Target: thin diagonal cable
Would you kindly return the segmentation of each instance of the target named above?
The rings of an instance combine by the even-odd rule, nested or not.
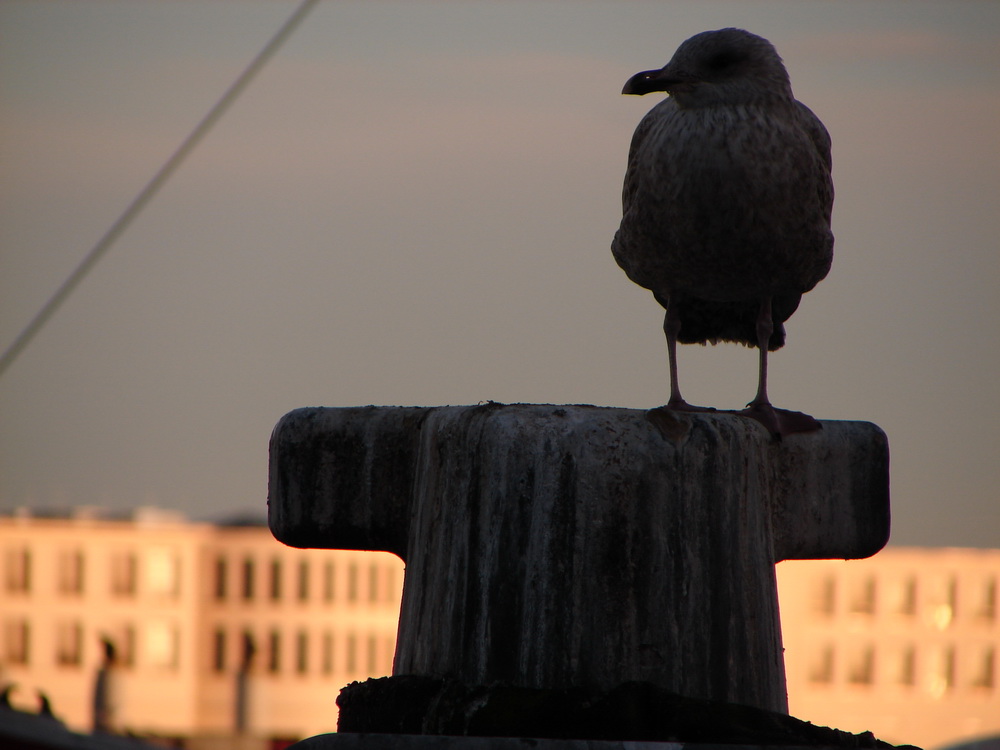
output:
[[[281,27],[149,181],[52,296],[0,357],[0,377],[4,373],[116,240],[120,236],[240,94],[297,27],[319,0],[303,0]]]

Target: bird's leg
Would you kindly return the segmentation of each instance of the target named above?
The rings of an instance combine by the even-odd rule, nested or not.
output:
[[[757,343],[759,350],[759,369],[757,393],[754,398],[741,413],[744,416],[754,419],[764,425],[775,437],[780,438],[784,433],[779,417],[769,400],[767,393],[767,366],[768,346],[773,330],[773,324],[771,298],[767,297],[761,302],[756,322]]]
[[[680,319],[675,298],[670,297],[667,302],[663,327],[667,342],[670,383],[670,397],[667,406],[671,410],[698,412],[715,411],[709,407],[699,407],[688,404],[681,395],[679,390],[677,360],[676,351],[677,339],[681,326]]]
[[[678,374],[676,352],[676,342],[680,327],[679,316],[675,313],[676,305],[671,301],[668,305],[665,315],[663,327],[666,338],[669,364],[670,396],[668,406],[673,407],[685,403],[680,393],[678,381]]]
[[[771,298],[769,297],[763,300],[760,307],[756,323],[756,331],[759,350],[759,364],[758,387],[755,397],[748,405],[749,408],[772,408],[767,395],[767,364],[769,342],[773,331],[773,324]]]
[[[782,436],[798,432],[807,432],[821,429],[819,422],[809,415],[798,412],[774,408],[770,402],[767,393],[767,363],[769,342],[774,329],[771,297],[762,300],[756,323],[756,331],[759,350],[759,372],[757,393],[754,398],[740,414],[762,423],[774,437],[780,439]]]

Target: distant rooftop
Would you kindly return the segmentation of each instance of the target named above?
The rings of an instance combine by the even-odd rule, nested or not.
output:
[[[33,508],[22,506],[9,511],[0,511],[0,517],[47,520],[96,521],[107,521],[130,522],[142,525],[175,524],[195,522],[181,511],[151,506],[140,506],[133,509],[121,510],[113,510],[106,507],[93,505],[50,507]],[[254,527],[267,526],[266,513],[248,510],[214,519],[207,519],[200,522],[223,527]]]

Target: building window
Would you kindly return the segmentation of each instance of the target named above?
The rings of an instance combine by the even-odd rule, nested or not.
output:
[[[372,675],[379,674],[378,643],[375,634],[370,634],[367,639],[367,674]]]
[[[137,562],[134,552],[118,552],[111,557],[111,593],[117,596],[132,596],[136,595],[137,571]]]
[[[988,647],[981,653],[977,673],[973,680],[973,687],[987,689],[991,689],[995,687],[995,652],[993,647]]]
[[[6,621],[4,631],[4,646],[5,660],[8,664],[23,665],[28,665],[30,660],[30,626],[26,620],[16,619]]]
[[[135,628],[130,624],[124,624],[115,628],[109,629],[101,634],[102,639],[110,644],[115,654],[115,664],[124,667],[133,667],[135,663],[136,645]]]
[[[911,576],[901,583],[901,587],[900,596],[898,604],[898,612],[903,615],[912,616],[916,614],[917,610],[917,581],[915,577]]]
[[[383,674],[391,674],[393,666],[395,651],[395,638],[389,636],[383,637],[383,665],[380,671]]]
[[[848,682],[858,685],[869,685],[873,683],[874,679],[874,648],[867,647],[855,653],[854,653],[848,666],[847,677]]]
[[[828,684],[833,681],[834,669],[834,649],[832,645],[828,645],[823,648],[812,652],[810,656],[812,662],[809,667],[807,676],[810,683],[823,684]]]
[[[298,674],[303,675],[307,673],[308,669],[308,632],[301,630],[297,633],[296,642],[296,670]]]
[[[275,601],[280,600],[281,596],[281,561],[278,559],[273,559],[270,568],[270,598]]]
[[[240,667],[240,671],[248,672],[252,669],[257,649],[255,640],[250,630],[244,630],[242,640],[242,649]]]
[[[225,557],[220,555],[215,559],[214,574],[214,597],[217,601],[221,601],[225,600],[227,593],[227,561]]]
[[[357,637],[353,634],[347,635],[346,644],[346,659],[345,661],[346,671],[353,674],[357,668]]]
[[[79,667],[82,663],[83,637],[83,629],[81,624],[77,622],[62,622],[57,625],[56,636],[56,665],[67,667]]]
[[[903,650],[900,657],[898,676],[899,685],[912,686],[916,684],[916,651],[914,647],[910,646]]]
[[[852,592],[850,603],[850,612],[860,614],[874,614],[876,603],[876,582],[873,577],[869,577],[857,583],[856,587]]]
[[[332,632],[324,632],[322,638],[321,670],[324,675],[328,675],[333,672],[334,664],[334,638]]]
[[[335,594],[335,567],[333,561],[327,561],[324,566],[323,598],[327,602],[333,602]]]
[[[396,593],[396,568],[393,566],[388,566],[385,570],[385,577],[386,579],[384,591],[384,601],[387,603],[395,603]]]
[[[134,667],[136,660],[136,633],[134,625],[124,625],[121,630],[121,641],[122,645],[121,654],[121,663],[127,667]]]
[[[348,588],[347,597],[349,602],[356,602],[358,599],[358,566],[353,562],[348,568]]]
[[[997,583],[996,579],[991,579],[986,582],[982,589],[982,597],[979,609],[979,616],[984,619],[992,620],[996,618],[997,614]]]
[[[59,555],[57,571],[58,575],[57,586],[59,593],[81,595],[84,591],[84,556],[81,550],[62,550]]]
[[[280,671],[281,653],[280,655],[281,641],[280,631],[276,630],[272,630],[269,636],[268,669],[271,673],[276,673]]]
[[[224,672],[226,668],[226,647],[227,643],[226,632],[222,627],[215,629],[213,636],[212,665],[213,671],[220,673]]]
[[[953,576],[946,579],[939,579],[933,582],[930,598],[931,604],[929,615],[933,626],[940,630],[944,630],[950,626],[956,614],[957,596],[957,582]]]
[[[371,564],[369,568],[369,572],[368,601],[374,603],[378,601],[379,583],[379,568],[377,564]]]
[[[298,599],[303,602],[307,601],[309,597],[309,565],[307,560],[301,560],[298,567]]]
[[[178,597],[180,593],[180,557],[172,550],[161,548],[155,548],[148,551],[144,559],[144,578],[149,591],[155,595],[160,596],[174,598]]]
[[[948,580],[946,598],[947,596],[947,604],[951,611],[953,616],[957,613],[958,595],[958,589],[957,580],[953,577]]]
[[[180,635],[177,626],[171,622],[154,620],[145,625],[144,661],[156,668],[168,670],[174,670],[179,667],[180,657]]]
[[[836,578],[833,576],[827,576],[815,590],[815,596],[813,608],[816,613],[826,616],[831,616],[835,613],[836,595]]]
[[[6,555],[5,587],[8,592],[15,593],[29,593],[31,586],[31,552],[26,548],[7,550]]]
[[[929,682],[929,690],[932,697],[938,699],[942,697],[954,687],[955,675],[955,648],[949,647],[938,652],[935,667]]]
[[[254,595],[254,562],[252,558],[248,557],[244,559],[242,569],[242,596],[244,600],[249,601],[253,599]]]

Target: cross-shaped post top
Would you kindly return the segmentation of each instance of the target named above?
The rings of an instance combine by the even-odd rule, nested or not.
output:
[[[613,686],[631,680],[649,681],[682,694],[787,711],[773,563],[785,559],[858,558],[873,555],[887,542],[889,528],[888,445],[884,432],[871,423],[824,421],[819,432],[789,436],[778,443],[757,423],[729,414],[682,414],[584,406],[488,404],[478,406],[310,408],[292,411],[276,425],[271,441],[269,525],[278,540],[296,547],[383,550],[398,554],[407,564],[394,674],[428,674],[482,685],[502,680],[529,687]]]

